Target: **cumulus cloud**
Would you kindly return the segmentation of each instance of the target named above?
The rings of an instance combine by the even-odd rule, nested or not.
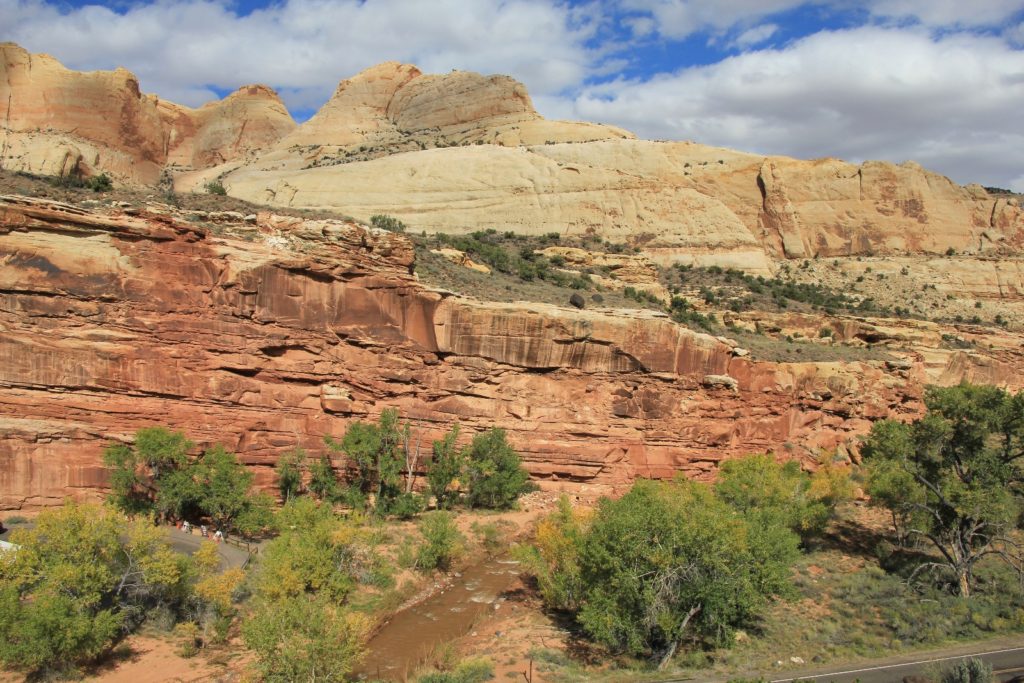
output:
[[[746,150],[806,157],[914,159],[959,181],[1021,187],[1024,138],[1018,122],[1024,103],[1024,0],[987,0],[981,4],[952,0],[678,0],[433,0],[277,0],[244,15],[231,0],[134,0],[71,9],[55,0],[0,0],[0,40],[14,40],[33,52],[49,52],[74,69],[108,69],[122,64],[137,74],[145,90],[193,107],[214,98],[216,93],[256,81],[276,87],[292,111],[313,111],[329,98],[339,80],[384,60],[412,61],[427,72],[444,73],[454,68],[511,75],[525,83],[543,115],[613,123],[653,138],[688,139]],[[862,24],[846,30],[821,31],[799,38],[799,24],[787,12],[803,12],[803,20],[832,16]],[[685,68],[671,62],[678,46],[695,35],[704,35],[710,47],[697,66]],[[644,61],[653,53],[657,69]]]
[[[730,44],[734,47],[744,49],[763,43],[777,33],[779,29],[778,25],[769,23],[760,25],[747,30],[738,35]]]
[[[966,2],[962,0],[930,0],[923,2],[916,0],[874,0],[868,4],[872,12],[877,16],[916,20],[928,26],[939,27],[954,26],[973,27],[996,26],[1007,20],[1024,9],[1024,3],[1020,0],[985,0],[981,2]]]
[[[584,89],[574,104],[577,117],[616,124],[653,138],[682,138],[744,150],[809,158],[835,156],[855,161],[871,158],[897,161],[912,159],[962,182],[1006,183],[1020,175],[1024,148],[1024,131],[1020,126],[1020,111],[1024,101],[1024,52],[1013,50],[999,38],[955,33],[936,39],[923,29],[864,28],[815,34],[783,48],[748,52],[711,65],[690,68],[644,80],[618,80]]]
[[[63,12],[40,0],[0,0],[0,16],[5,17],[2,39],[14,40],[33,52],[49,52],[73,68],[107,68],[122,64],[137,73],[145,89],[195,106],[211,98],[212,88],[231,89],[250,82],[264,82],[279,88],[291,108],[318,106],[329,96],[339,79],[385,60],[411,61],[427,71],[446,72],[454,68],[493,73],[510,73],[523,80],[532,91],[544,95],[575,87],[600,63],[600,55],[587,45],[597,30],[597,12],[588,7],[561,5],[541,0],[434,0],[428,4],[415,0],[286,0],[240,17],[229,4],[215,0],[188,0],[131,5],[121,13],[98,5]]]
[[[734,29],[745,31],[769,17],[800,8],[806,8],[822,14],[840,14],[857,8],[878,21],[893,20],[919,24],[932,28],[965,28],[998,27],[1024,10],[1024,0],[985,0],[981,2],[967,2],[961,0],[865,0],[855,3],[845,0],[617,0],[621,8],[636,17],[653,19],[658,34],[671,39],[682,39],[705,30],[713,34],[722,34]]]
[[[808,0],[620,0],[620,5],[624,10],[653,18],[658,32],[666,38],[680,39],[707,29],[721,32],[738,25],[753,23],[765,17],[808,4]]]

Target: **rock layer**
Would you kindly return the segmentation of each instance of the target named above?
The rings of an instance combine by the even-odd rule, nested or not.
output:
[[[979,186],[962,187],[915,164],[871,162],[855,165],[832,159],[808,161],[748,154],[691,143],[641,141],[621,129],[596,124],[545,120],[536,111],[524,86],[511,78],[458,71],[428,76],[412,65],[387,61],[340,83],[332,98],[308,121],[297,127],[274,92],[262,86],[247,86],[224,100],[193,111],[140,93],[138,80],[127,71],[78,73],[66,69],[48,55],[33,55],[10,43],[0,45],[0,107],[7,105],[0,156],[5,168],[57,175],[108,172],[128,183],[154,184],[168,172],[179,190],[198,190],[218,176],[233,196],[277,206],[336,209],[364,220],[381,213],[396,216],[418,231],[467,232],[490,228],[536,234],[594,235],[640,248],[655,261],[728,266],[766,275],[775,272],[779,260],[862,255],[1019,254],[1024,246],[1024,214],[1017,198],[991,197]]]
[[[0,508],[57,503],[63,496],[97,496],[107,485],[100,454],[105,443],[128,440],[139,427],[157,425],[183,430],[202,447],[220,441],[256,470],[260,484],[270,486],[277,455],[297,445],[320,453],[324,434],[340,435],[352,419],[371,419],[386,407],[395,407],[422,430],[425,444],[458,420],[467,436],[495,425],[506,429],[534,477],[545,487],[609,491],[642,476],[709,475],[721,459],[763,450],[813,463],[852,453],[854,440],[877,418],[919,412],[924,363],[753,363],[721,340],[688,330],[653,312],[576,310],[531,304],[490,304],[425,289],[411,273],[414,253],[405,237],[340,221],[308,220],[262,213],[254,223],[221,224],[214,233],[168,214],[101,214],[51,202],[8,197],[0,200]],[[955,381],[974,365],[947,368],[943,381]]]

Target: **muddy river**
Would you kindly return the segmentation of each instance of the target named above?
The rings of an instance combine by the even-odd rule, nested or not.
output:
[[[439,645],[467,634],[477,619],[492,610],[501,593],[509,587],[519,572],[518,563],[509,559],[493,558],[469,567],[447,587],[419,603],[394,615],[368,642],[368,654],[355,674],[361,679],[404,681]]]

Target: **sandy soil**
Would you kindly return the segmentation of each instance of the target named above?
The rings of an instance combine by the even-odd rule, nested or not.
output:
[[[171,641],[145,636],[133,636],[126,640],[125,646],[118,648],[108,664],[100,667],[84,680],[108,683],[148,683],[209,681],[223,679],[228,672],[226,666],[211,664],[204,654],[188,659],[178,656],[176,645]]]

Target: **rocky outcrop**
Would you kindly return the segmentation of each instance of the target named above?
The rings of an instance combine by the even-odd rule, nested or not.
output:
[[[218,177],[232,195],[260,203],[299,208],[332,208],[364,220],[381,212],[396,216],[418,231],[460,233],[489,228],[532,234],[592,235],[640,248],[652,261],[733,267],[770,276],[780,260],[820,257],[965,254],[1018,255],[1024,246],[1024,214],[1016,197],[991,197],[979,186],[962,187],[915,164],[871,162],[855,165],[833,159],[806,161],[749,154],[692,143],[643,141],[620,129],[596,124],[545,120],[536,111],[523,85],[510,78],[459,71],[428,76],[412,65],[388,61],[345,80],[318,113],[298,128],[271,89],[249,85],[223,100],[193,111],[140,93],[138,81],[128,71],[78,73],[66,69],[48,55],[32,55],[9,42],[0,46],[0,108],[9,103],[0,150],[4,167],[54,175],[108,173],[125,182],[151,185],[170,172],[179,191],[196,190]]]
[[[3,139],[0,148],[4,168],[57,176],[108,174],[132,184],[156,184],[167,166],[202,168],[234,160],[275,143],[296,125],[280,100],[268,87],[246,86],[224,100],[193,110],[142,93],[137,78],[127,70],[84,72],[70,71],[49,55],[31,54],[10,42],[0,44],[0,111]]]
[[[239,454],[267,486],[278,454],[298,445],[320,453],[324,434],[340,435],[353,419],[373,419],[384,407],[396,407],[423,429],[425,441],[439,436],[455,420],[463,424],[465,437],[492,426],[504,427],[542,487],[609,490],[644,476],[709,475],[724,458],[765,450],[807,462],[847,455],[873,419],[918,412],[927,358],[897,367],[883,363],[765,363],[752,361],[718,339],[680,327],[658,312],[567,309],[546,305],[485,303],[423,288],[412,273],[412,245],[401,235],[334,220],[309,220],[263,213],[248,221],[221,216],[215,231],[190,224],[169,210],[105,214],[40,200],[6,197],[0,201],[0,502],[6,508],[57,503],[64,495],[92,496],[106,487],[100,453],[105,443],[128,440],[140,426],[164,425],[185,431],[201,447],[218,441]],[[942,380],[957,381],[955,364]]]

